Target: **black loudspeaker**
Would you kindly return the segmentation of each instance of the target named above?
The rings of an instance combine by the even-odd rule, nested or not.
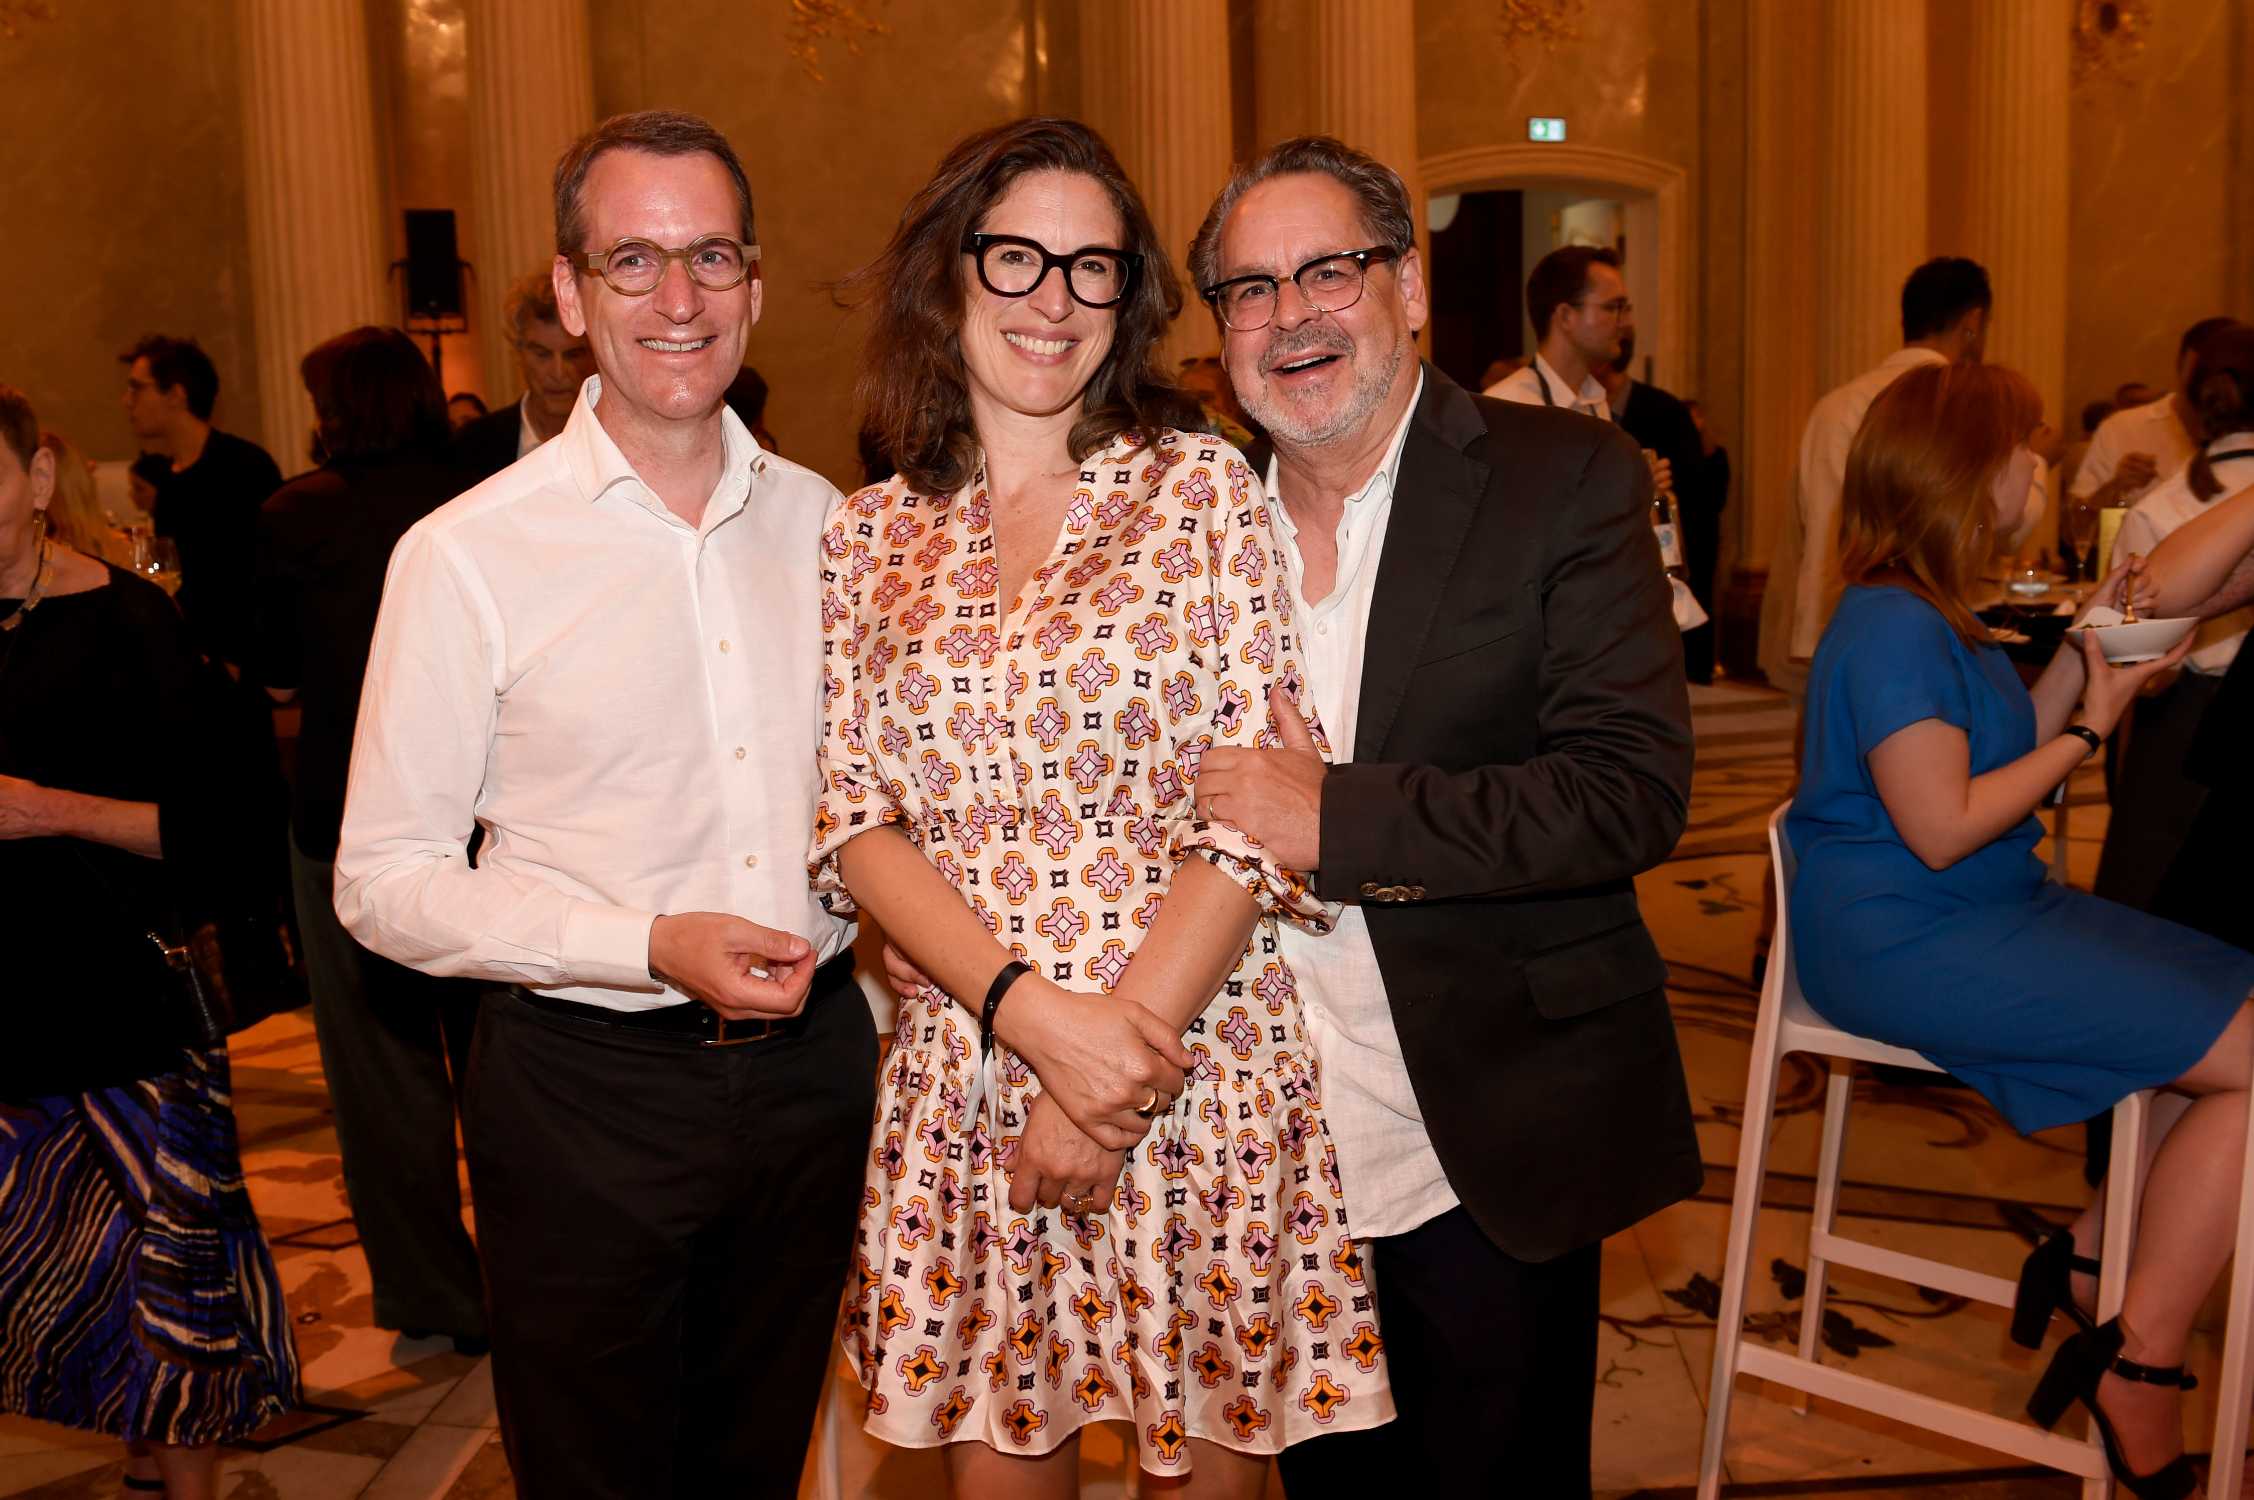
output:
[[[406,261],[408,315],[411,322],[461,318],[464,312],[462,278],[453,210],[412,210],[405,210],[407,252]]]

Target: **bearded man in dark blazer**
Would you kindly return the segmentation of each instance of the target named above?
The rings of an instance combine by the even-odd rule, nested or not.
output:
[[[1249,831],[1345,910],[1336,932],[1285,939],[1317,1053],[1353,1231],[1368,1254],[1400,1419],[1289,1448],[1280,1461],[1293,1498],[1382,1492],[1587,1496],[1601,1240],[1697,1189],[1703,1174],[1665,993],[1666,967],[1641,918],[1631,880],[1669,855],[1685,823],[1693,751],[1681,648],[1649,516],[1650,474],[1635,446],[1612,425],[1570,412],[1477,398],[1415,355],[1428,304],[1408,197],[1392,169],[1329,138],[1304,138],[1274,147],[1226,186],[1193,243],[1192,276],[1221,324],[1224,361],[1238,397],[1271,437],[1246,455],[1267,484],[1292,571],[1295,624],[1332,762],[1288,725],[1286,749],[1209,751],[1198,779],[1199,812]]]

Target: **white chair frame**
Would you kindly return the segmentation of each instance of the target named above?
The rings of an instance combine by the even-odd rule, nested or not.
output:
[[[1782,830],[1789,803],[1772,813],[1767,830],[1776,898],[1776,927],[1752,1047],[1697,1490],[1698,1500],[1717,1500],[1735,1377],[1742,1372],[1794,1390],[1795,1410],[1804,1413],[1811,1394],[2083,1478],[2083,1500],[2111,1500],[2114,1484],[2094,1432],[2082,1441],[1820,1363],[1820,1335],[1830,1266],[1848,1266],[2000,1306],[2011,1307],[2016,1289],[2012,1281],[1842,1236],[1837,1231],[1837,1209],[1855,1061],[1939,1073],[1922,1055],[1833,1028],[1810,1008],[1799,984],[1789,926],[1789,894],[1797,861]],[[1780,1064],[1793,1051],[1831,1059],[1817,1178],[1807,1248],[1807,1274],[1797,1352],[1741,1338]],[[2120,1308],[2135,1229],[2139,1181],[2150,1095],[2138,1092],[2118,1103],[2109,1168],[2098,1316],[2110,1319]],[[2254,1217],[2241,1216],[2239,1271],[2232,1284],[2230,1349],[2244,1348],[2242,1330],[2254,1317]],[[2240,1358],[2225,1372],[2223,1410],[2239,1412],[2238,1438],[2244,1438],[2249,1372]],[[2221,1433],[2210,1493],[2236,1494],[2236,1463],[2225,1479]]]

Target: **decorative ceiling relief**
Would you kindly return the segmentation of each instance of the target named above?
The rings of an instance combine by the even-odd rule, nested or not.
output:
[[[1498,22],[1507,49],[1514,51],[1523,43],[1532,43],[1552,52],[1561,44],[1579,40],[1588,0],[1500,0]]]
[[[2147,34],[2153,25],[2153,0],[2078,0],[2073,35],[2072,75],[2076,86],[2099,81],[2126,82],[2146,45]]]
[[[891,26],[868,13],[856,0],[791,0],[790,15],[786,30],[786,50],[798,62],[812,82],[821,83],[828,81],[821,67],[823,44],[834,40],[842,43],[848,56],[859,58],[866,39],[891,35]]]

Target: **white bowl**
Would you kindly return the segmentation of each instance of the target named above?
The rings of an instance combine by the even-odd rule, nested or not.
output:
[[[2127,665],[2150,661],[2166,654],[2200,624],[2198,618],[2141,620],[2133,623],[2083,627],[2095,631],[2102,652],[2110,664]]]

